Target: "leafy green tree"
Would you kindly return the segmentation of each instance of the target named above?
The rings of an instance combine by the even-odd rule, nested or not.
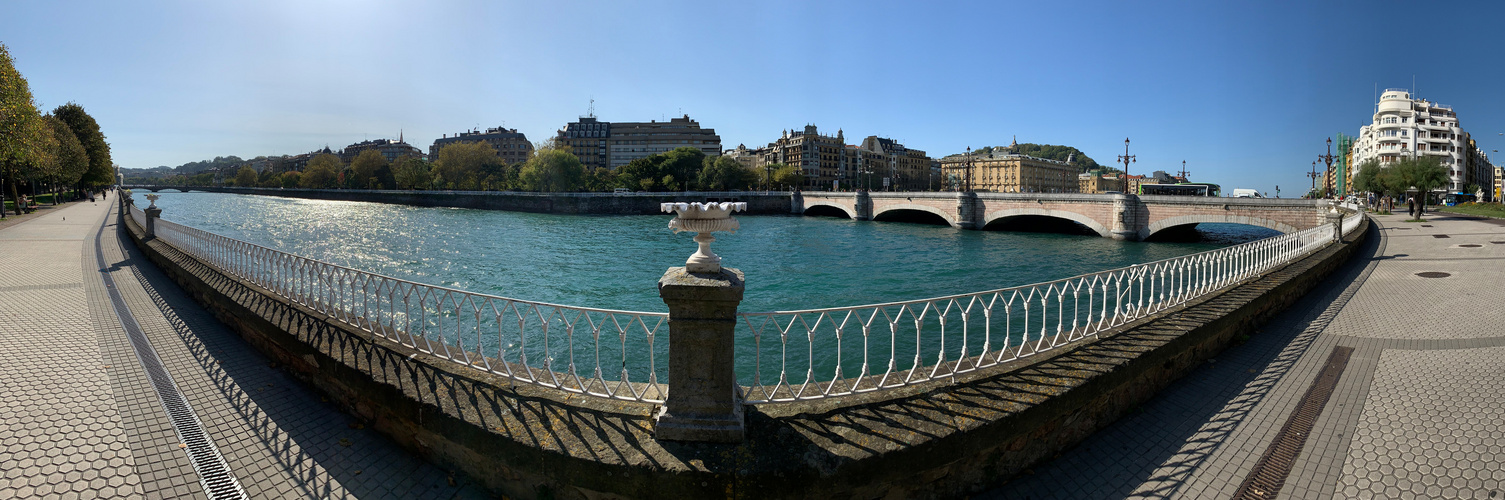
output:
[[[792,189],[797,190],[803,186],[804,178],[803,172],[797,166],[789,165],[783,165],[772,172],[772,185],[780,187],[783,189]]]
[[[394,178],[394,184],[397,189],[427,189],[431,187],[432,177],[430,173],[428,163],[418,158],[404,156],[398,159],[392,169]]]
[[[554,147],[547,147],[536,149],[528,161],[523,165],[519,174],[524,189],[543,192],[562,192],[579,190],[584,183],[585,169],[577,157],[566,149]]]
[[[664,162],[659,165],[660,174],[667,176],[674,176],[676,183],[666,183],[663,188],[669,190],[687,190],[689,186],[693,185],[705,162],[706,154],[699,149],[690,147],[680,147],[664,154]]]
[[[1436,158],[1428,157],[1403,159],[1383,168],[1378,175],[1379,182],[1385,186],[1387,192],[1399,196],[1414,188],[1423,196],[1435,189],[1443,186],[1448,180],[1447,171]]]
[[[13,201],[19,199],[17,181],[21,178],[30,176],[38,163],[45,159],[48,141],[53,136],[48,133],[33,100],[27,80],[15,69],[13,60],[5,46],[0,43],[0,179],[8,188],[8,198]],[[16,204],[16,214],[21,214],[21,206]]]
[[[107,185],[112,183],[114,175],[113,163],[111,157],[110,147],[96,120],[85,111],[83,107],[73,102],[69,102],[54,109],[53,114],[68,125],[84,148],[90,160],[88,169],[82,177],[79,183],[81,187],[94,187]]]
[[[350,166],[352,187],[367,189],[383,189],[378,174],[380,170],[387,169],[387,175],[391,176],[388,161],[381,153],[373,149],[367,149],[358,154],[351,162]]]
[[[775,180],[775,173],[788,165],[781,163],[765,164],[756,171],[758,178],[758,182],[762,185],[764,189],[773,189],[778,184]]]
[[[659,166],[664,160],[664,156],[660,154],[655,154],[646,157],[634,159],[627,164],[617,168],[616,173],[617,184],[621,187],[634,190],[654,191],[657,186],[657,180],[664,175],[660,173]]]
[[[342,163],[338,156],[326,153],[318,155],[309,160],[299,180],[300,186],[306,188],[332,188],[338,185],[338,175],[342,167]]]
[[[491,145],[485,142],[466,142],[447,145],[439,150],[437,160],[431,170],[437,184],[444,189],[466,189],[471,190],[480,189],[483,181],[490,173],[505,165]]]
[[[282,173],[279,177],[279,183],[282,188],[294,188],[300,186],[301,177],[301,173],[297,171],[289,171]]]
[[[49,126],[54,138],[54,148],[45,171],[45,180],[52,188],[54,204],[57,204],[61,186],[74,186],[90,166],[87,154],[69,127],[54,115],[48,115],[43,118]]]
[[[757,173],[745,167],[735,160],[724,156],[707,157],[698,179],[698,189],[715,191],[737,189],[746,189],[757,181]]]
[[[1385,187],[1378,179],[1381,169],[1379,162],[1375,159],[1370,159],[1360,164],[1353,180],[1354,189],[1361,192],[1374,193],[1378,195],[1385,195]]]
[[[258,175],[254,168],[248,165],[241,167],[237,172],[235,179],[235,185],[242,187],[255,187],[257,184]]]
[[[610,191],[618,186],[616,175],[613,171],[605,167],[597,167],[587,176],[586,183],[586,190],[590,191],[601,192]]]

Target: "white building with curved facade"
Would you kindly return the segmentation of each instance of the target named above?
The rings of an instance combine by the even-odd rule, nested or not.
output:
[[[1376,108],[1372,124],[1362,127],[1352,149],[1353,165],[1360,165],[1371,159],[1377,159],[1382,167],[1405,158],[1434,157],[1447,169],[1450,181],[1446,187],[1450,193],[1461,191],[1466,184],[1493,185],[1493,173],[1486,161],[1480,162],[1482,153],[1469,150],[1473,147],[1468,134],[1462,130],[1452,107],[1413,97],[1408,89],[1387,89],[1381,96]]]

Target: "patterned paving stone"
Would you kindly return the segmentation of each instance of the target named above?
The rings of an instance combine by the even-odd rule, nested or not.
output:
[[[1505,462],[1505,423],[1505,331],[1477,326],[1505,323],[1505,292],[1497,285],[1505,279],[1505,246],[1488,243],[1505,240],[1505,226],[1434,214],[1427,227],[1400,221],[1401,217],[1378,217],[1380,238],[1321,287],[1263,327],[1263,332],[1176,382],[1137,412],[1107,427],[1074,449],[980,498],[1229,498],[1268,446],[1335,345],[1355,347],[1353,358],[1315,426],[1279,495],[1283,498],[1504,498]],[[1447,272],[1447,278],[1423,278],[1415,274],[1428,271]]]
[[[1429,498],[1499,498],[1505,490],[1505,408],[1505,348],[1443,350],[1386,350],[1381,356],[1371,389],[1344,463],[1339,493],[1348,498],[1399,498],[1412,495]]]

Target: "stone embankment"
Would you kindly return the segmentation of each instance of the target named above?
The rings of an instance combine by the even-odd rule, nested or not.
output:
[[[746,406],[745,442],[733,444],[668,442],[653,439],[654,405],[602,400],[512,383],[372,336],[215,269],[158,240],[147,240],[133,222],[126,222],[145,254],[224,322],[295,375],[392,439],[443,466],[461,469],[497,493],[516,498],[912,498],[961,497],[995,485],[1067,449],[1152,397],[1157,391],[1238,340],[1293,303],[1349,258],[1368,229],[1255,280],[1139,321],[1071,349],[1053,351],[945,381],[824,401]]]

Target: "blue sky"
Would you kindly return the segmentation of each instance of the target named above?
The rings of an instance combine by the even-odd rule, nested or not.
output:
[[[935,155],[1018,141],[1076,146],[1101,163],[1112,162],[1131,137],[1132,173],[1179,169],[1184,159],[1193,179],[1293,196],[1310,184],[1304,173],[1336,132],[1354,134],[1372,115],[1375,88],[1415,86],[1419,96],[1453,106],[1485,151],[1505,148],[1505,69],[1504,4],[1489,2],[786,2],[423,2],[273,1],[250,2],[9,2],[0,16],[0,35],[45,110],[73,100],[97,117],[122,167],[171,166],[221,155],[291,154],[399,134],[424,150],[440,134],[505,125],[540,141],[584,113],[593,98],[597,117],[609,121],[643,121],[687,114],[719,132],[725,147],[766,145],[783,130],[811,123],[856,142],[868,135],[887,136]]]

